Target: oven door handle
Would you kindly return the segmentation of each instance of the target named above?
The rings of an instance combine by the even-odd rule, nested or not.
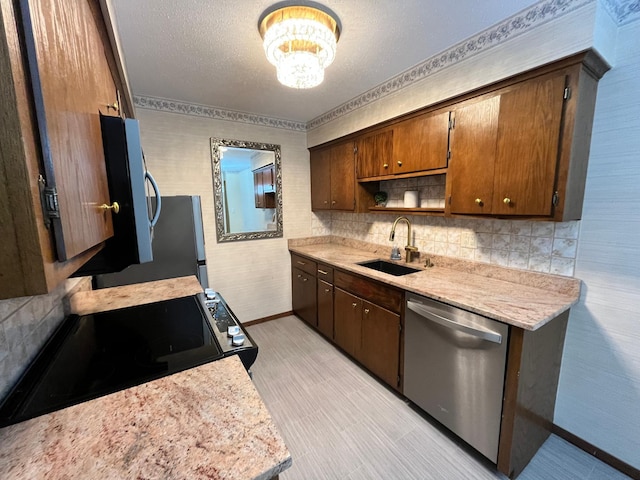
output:
[[[464,324],[459,323],[454,320],[438,315],[423,305],[409,300],[407,303],[407,307],[414,312],[424,318],[440,325],[444,327],[456,330],[493,343],[500,344],[502,343],[502,335],[497,332],[476,327],[472,327]]]

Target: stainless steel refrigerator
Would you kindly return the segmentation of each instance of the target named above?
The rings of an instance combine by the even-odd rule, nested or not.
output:
[[[200,196],[161,196],[161,202],[162,212],[154,229],[152,243],[153,261],[141,264],[132,265],[119,272],[94,276],[94,288],[103,288],[190,275],[196,275],[204,289],[208,287],[204,237],[202,219]]]

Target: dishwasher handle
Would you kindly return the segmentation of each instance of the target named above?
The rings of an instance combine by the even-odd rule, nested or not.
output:
[[[408,308],[422,317],[432,321],[444,327],[454,329],[479,338],[498,344],[502,344],[502,335],[497,332],[476,327],[472,327],[464,324],[459,323],[454,320],[438,315],[420,303],[409,300],[407,303]]]

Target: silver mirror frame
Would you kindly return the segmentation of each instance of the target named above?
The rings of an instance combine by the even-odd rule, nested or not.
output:
[[[211,138],[211,146],[214,194],[214,203],[217,239],[217,243],[283,237],[282,190],[281,161],[281,145],[216,138]],[[224,233],[224,213],[222,188],[223,186],[221,170],[220,147],[230,147],[272,151],[274,155],[276,182],[276,230],[234,233]]]

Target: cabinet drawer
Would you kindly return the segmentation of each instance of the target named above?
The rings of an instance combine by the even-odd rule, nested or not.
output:
[[[362,298],[396,313],[400,313],[403,299],[403,291],[388,286],[362,277],[349,274],[342,271],[336,270],[334,273],[334,285],[357,295]]]
[[[332,267],[328,265],[319,263],[317,265],[317,278],[331,284],[333,281],[334,272]]]
[[[314,276],[316,276],[317,263],[314,261],[302,256],[291,253],[291,263],[292,267],[294,267],[304,271]]]

